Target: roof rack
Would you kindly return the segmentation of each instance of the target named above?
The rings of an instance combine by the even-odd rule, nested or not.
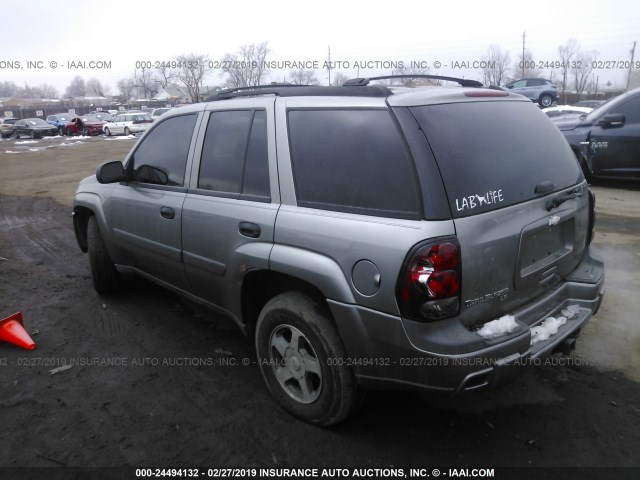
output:
[[[361,89],[354,89],[350,87],[338,86],[323,86],[299,85],[284,83],[278,84],[274,84],[245,87],[235,87],[223,90],[213,94],[206,99],[207,102],[260,95],[289,96],[348,96],[371,97],[386,97],[394,93],[384,85],[377,85],[365,86]]]
[[[388,79],[411,78],[421,78],[437,80],[443,80],[455,82],[464,87],[483,87],[482,83],[478,81],[453,77],[433,75],[423,74],[403,74],[399,75],[390,75],[365,78],[356,78],[347,80],[343,85],[346,86],[367,86],[371,81]]]

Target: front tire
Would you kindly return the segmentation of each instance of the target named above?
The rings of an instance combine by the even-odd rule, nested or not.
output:
[[[360,390],[348,361],[345,348],[335,328],[330,320],[330,314],[326,306],[299,292],[287,292],[274,297],[264,307],[257,322],[255,339],[259,365],[268,387],[279,404],[290,413],[308,422],[324,426],[334,425],[344,420],[360,406]]]
[[[131,135],[131,132],[128,127],[125,127],[124,130],[124,134],[127,136]]]
[[[105,128],[104,130],[106,135],[109,136],[111,136],[111,132],[109,128]]]
[[[88,218],[87,233],[87,240],[90,265],[93,280],[94,288],[100,294],[112,293],[118,289],[120,282],[120,276],[115,266],[111,260],[101,235],[96,217],[92,215]]]

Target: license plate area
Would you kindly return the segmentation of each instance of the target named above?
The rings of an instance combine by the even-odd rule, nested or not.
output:
[[[549,220],[545,218],[524,228],[521,235],[515,282],[516,289],[552,284],[551,278],[558,270],[557,266],[561,264],[566,257],[568,262],[574,248],[575,224],[573,217],[569,217],[553,225],[549,225]]]

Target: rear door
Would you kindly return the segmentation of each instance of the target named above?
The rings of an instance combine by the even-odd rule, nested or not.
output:
[[[410,108],[425,134],[441,171],[462,255],[462,315],[468,324],[488,321],[507,313],[556,285],[578,265],[586,245],[589,213],[588,195],[582,174],[564,137],[537,107],[527,102],[506,100],[465,102]],[[554,206],[549,204],[550,200],[561,197],[575,188],[577,197]]]
[[[233,101],[215,102],[208,107],[197,143],[189,190],[183,207],[182,226],[183,257],[186,273],[194,293],[224,311],[239,317],[240,299],[237,293],[241,278],[251,269],[267,269],[269,256],[273,242],[275,220],[279,205],[279,192],[277,187],[274,115],[273,110],[274,98],[256,99],[250,103]]]

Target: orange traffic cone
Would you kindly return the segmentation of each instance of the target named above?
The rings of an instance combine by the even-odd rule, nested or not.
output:
[[[0,320],[0,341],[8,342],[26,350],[32,350],[36,348],[36,345],[23,327],[22,312],[18,312],[4,319]]]

